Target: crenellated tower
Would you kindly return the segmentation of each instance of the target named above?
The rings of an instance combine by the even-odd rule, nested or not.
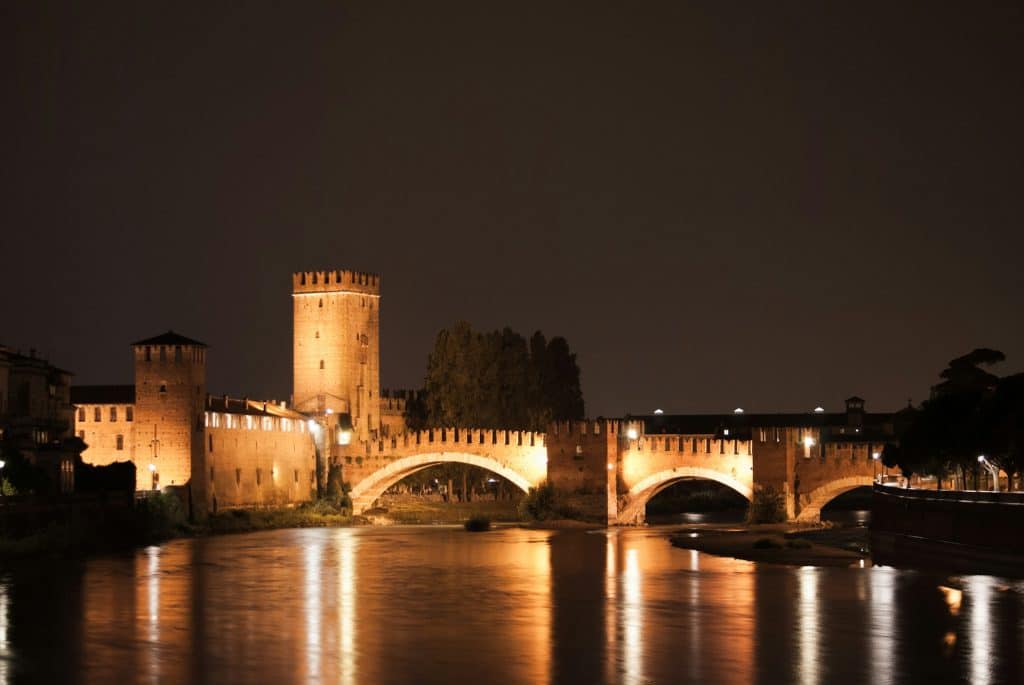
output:
[[[139,489],[159,488],[184,485],[191,479],[193,463],[201,464],[203,455],[204,409],[206,398],[206,344],[169,331],[161,335],[133,343],[135,374],[135,408],[133,434],[134,444],[133,452]]]
[[[380,427],[379,335],[380,279],[378,275],[345,270],[293,272],[294,337],[293,342],[293,407],[300,412],[319,416],[323,425],[335,431],[351,431],[355,440],[367,440],[377,435]],[[325,436],[332,443],[335,436]]]

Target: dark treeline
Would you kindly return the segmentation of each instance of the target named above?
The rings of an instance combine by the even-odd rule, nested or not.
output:
[[[410,429],[416,430],[431,426],[468,426],[542,430],[553,420],[567,420],[584,418],[584,403],[580,386],[580,370],[566,340],[560,336],[547,340],[539,330],[528,340],[510,328],[484,333],[474,331],[467,322],[459,322],[453,328],[440,331],[429,356],[423,392],[407,405],[406,422]]]
[[[983,468],[992,474],[998,468],[1008,475],[1009,488],[1013,487],[1014,475],[1024,473],[1024,373],[999,377],[983,369],[1006,359],[1000,351],[982,348],[952,360],[940,375],[943,380],[932,388],[931,397],[918,408],[909,408],[897,414],[897,443],[884,448],[883,461],[888,466],[901,468],[905,475],[919,474],[936,476],[940,485],[943,478],[953,476],[959,488],[967,488],[972,477],[976,488],[978,471]]]

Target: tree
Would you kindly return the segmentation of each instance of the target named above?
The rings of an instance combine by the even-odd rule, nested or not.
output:
[[[933,474],[940,480],[951,472],[957,474],[965,488],[968,474],[974,473],[976,481],[980,455],[984,455],[987,462],[1007,473],[1012,488],[1013,475],[1024,470],[1024,434],[1024,373],[1000,378],[980,368],[1003,361],[1006,357],[997,350],[979,348],[964,356],[951,360],[939,375],[943,380],[932,388],[931,396],[919,409],[904,413],[897,435],[898,443],[886,446],[882,460],[889,467],[899,466],[906,476],[914,474]]]
[[[467,322],[460,322],[451,328],[440,331],[428,359],[424,388],[417,403],[407,404],[406,415],[407,425],[416,429],[432,426],[473,426],[541,430],[552,420],[581,419],[585,413],[580,383],[580,370],[566,340],[560,336],[547,341],[541,332],[537,332],[528,340],[508,327],[488,333],[475,333]]]

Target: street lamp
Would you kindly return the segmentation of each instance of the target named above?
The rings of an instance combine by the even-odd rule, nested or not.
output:
[[[984,455],[978,455],[978,463],[986,468],[991,476],[993,481],[993,485],[992,492],[999,492],[999,479],[998,475],[999,469],[995,465],[988,461]]]
[[[875,451],[872,453],[873,469],[873,478],[874,482],[878,483],[877,468],[877,464],[880,458],[880,452]]]
[[[151,474],[151,489],[156,491],[157,478],[156,471],[156,467],[154,463],[149,463],[148,468]]]

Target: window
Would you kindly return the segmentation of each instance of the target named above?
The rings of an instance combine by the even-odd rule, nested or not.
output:
[[[159,392],[161,395],[165,395],[167,391],[167,386],[166,382],[161,382],[159,386]]]
[[[85,437],[85,432],[86,431],[82,430],[78,432],[78,438],[84,441]]]
[[[124,449],[124,439],[123,435],[116,435],[116,450],[121,451]]]
[[[236,485],[240,485],[241,477],[241,469],[239,468],[235,468]]]
[[[257,485],[261,485],[262,477],[262,469],[258,468],[256,470],[256,483]]]
[[[320,360],[319,367],[322,371],[325,367],[324,360]]]
[[[214,480],[214,469],[211,465],[209,472],[209,478],[212,483]]]
[[[144,350],[144,359],[147,363],[151,361],[151,348],[147,345]]]
[[[114,407],[110,407],[109,417],[111,422],[116,422],[117,420],[117,408],[115,405]]]
[[[84,408],[80,407],[78,410],[78,421],[81,422],[85,422],[86,418],[86,413]]]
[[[320,337],[319,331],[316,331],[315,334],[315,338],[317,339],[321,338]]]
[[[129,406],[125,408],[125,419],[128,423],[133,421],[133,407]]]
[[[311,470],[310,473],[310,482],[314,482],[315,480],[315,470]]]
[[[99,423],[102,419],[102,411],[100,407],[95,407],[94,410],[94,421]]]
[[[294,473],[294,482],[297,483],[299,482],[299,470],[295,468]]]
[[[208,436],[208,448],[209,452],[213,452],[214,448],[213,445],[212,434]],[[211,481],[212,479],[212,474],[211,476]]]
[[[174,359],[176,363],[182,363],[182,347],[178,344],[174,349]]]
[[[321,298],[319,301],[319,308],[323,308],[323,301]]]

